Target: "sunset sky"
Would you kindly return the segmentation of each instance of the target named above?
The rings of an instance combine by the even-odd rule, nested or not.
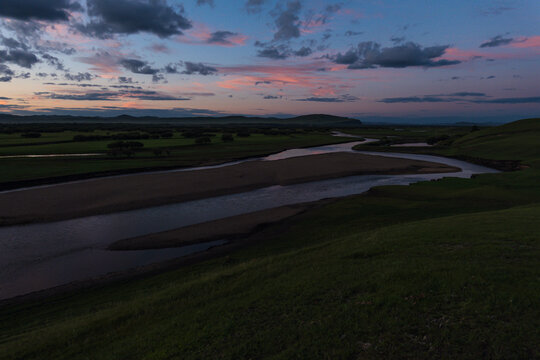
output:
[[[120,114],[174,116],[243,114],[249,115],[280,116],[321,113],[373,119],[408,118],[509,121],[524,117],[538,116],[540,112],[540,1],[454,0],[277,1],[264,0],[0,0],[0,112],[16,114],[59,114],[115,116]]]

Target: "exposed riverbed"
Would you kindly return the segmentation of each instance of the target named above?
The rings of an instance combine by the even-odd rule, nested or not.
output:
[[[391,153],[360,152],[367,154],[435,162],[461,168],[460,172],[440,174],[390,175],[368,175],[354,176],[282,186],[272,186],[251,191],[240,193],[141,209],[54,222],[4,227],[0,228],[0,299],[7,298],[76,281],[83,280],[195,253],[224,243],[223,241],[209,242],[182,247],[156,250],[106,251],[107,245],[119,240],[173,229],[185,226],[276,207],[362,193],[374,186],[396,184],[402,185],[449,176],[469,178],[473,174],[495,172],[491,169],[457,160],[435,156]],[[301,156],[333,152],[353,152],[352,147],[361,142],[289,150],[263,158],[268,161]],[[174,170],[176,171],[197,171],[197,169]]]

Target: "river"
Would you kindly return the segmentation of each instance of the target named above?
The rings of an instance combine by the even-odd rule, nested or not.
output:
[[[169,230],[189,225],[281,206],[347,196],[362,193],[374,186],[387,185],[405,185],[420,181],[439,179],[447,176],[468,178],[474,174],[497,172],[492,169],[458,160],[436,156],[394,153],[360,152],[367,154],[431,161],[461,168],[461,172],[440,174],[393,175],[369,175],[355,176],[283,186],[273,186],[247,192],[161,206],[54,222],[4,227],[0,227],[0,300],[77,281],[85,280],[191,254],[224,244],[222,240],[175,248],[152,250],[122,251],[110,251],[105,249],[109,244],[118,240]],[[357,141],[343,144],[288,150],[262,158],[248,159],[243,161],[265,160],[270,161],[299,156],[332,152],[353,151],[353,147],[361,142]],[[206,167],[170,171],[196,171]],[[236,161],[216,166],[226,166],[240,162]],[[363,142],[373,141],[368,139]]]

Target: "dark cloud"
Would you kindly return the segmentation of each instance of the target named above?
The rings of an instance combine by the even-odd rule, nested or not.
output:
[[[110,85],[111,88],[120,89],[141,89],[143,88],[139,86],[127,85]]]
[[[415,103],[426,102],[430,103],[439,102],[464,102],[476,104],[517,104],[540,103],[540,97],[528,97],[506,98],[485,98],[487,94],[472,92],[456,92],[456,93],[445,95],[431,95],[419,97],[418,96],[408,97],[385,98],[378,101],[384,103]],[[476,99],[470,99],[466,97],[479,97]]]
[[[355,36],[363,34],[363,32],[360,32],[348,30],[349,31],[346,31],[344,35],[347,36]]]
[[[160,73],[157,73],[152,75],[152,82],[155,83],[163,82],[164,83],[168,83],[168,82],[164,75]]]
[[[5,28],[16,34],[19,42],[26,44],[32,43],[33,44],[37,42],[40,38],[44,30],[45,25],[39,22],[33,21],[26,21],[13,20],[9,21],[4,21],[1,26]]]
[[[462,99],[469,97],[486,97],[487,95],[481,92],[469,92],[463,91],[447,94],[441,94],[420,96],[402,97],[398,97],[386,98],[379,100],[379,102],[386,103],[420,103],[425,102],[429,103],[444,102],[453,102],[472,101],[468,99]]]
[[[332,14],[338,12],[342,7],[343,6],[339,3],[335,3],[337,4],[331,4],[326,6],[325,11],[325,13],[330,14]]]
[[[93,92],[78,94],[60,94],[48,92],[40,92],[34,94],[45,98],[59,100],[64,100],[87,101],[113,101],[117,100],[117,93],[113,92]]]
[[[286,41],[291,39],[300,37],[300,33],[299,24],[300,24],[298,15],[301,8],[301,4],[299,0],[287,2],[285,9],[277,9],[275,13],[276,15],[275,21],[275,25],[277,29],[274,35],[274,41]]]
[[[45,114],[70,115],[77,116],[97,116],[112,117],[122,115],[130,115],[140,117],[146,116],[167,117],[183,117],[206,116],[219,116],[230,115],[230,114],[208,109],[177,108],[169,109],[157,109],[153,108],[147,109],[129,108],[117,106],[103,106],[99,107],[68,108],[62,107],[42,108],[27,114],[34,114],[38,113]]]
[[[119,78],[118,76],[118,82],[122,84],[131,84],[133,83],[133,79],[131,77],[127,78],[129,77],[120,76]]]
[[[56,68],[57,70],[64,71],[65,69],[63,62],[58,58],[54,56],[48,54],[44,54],[43,53],[42,58],[45,59],[48,64]]]
[[[68,84],[68,85],[80,87],[84,88],[93,87],[102,87],[102,89],[103,89],[102,85],[96,84],[80,83],[76,83],[78,84]],[[106,89],[105,87],[104,89]]]
[[[302,23],[306,24],[309,29],[309,24],[314,24],[323,25],[327,23],[331,19],[332,15],[340,10],[342,6],[339,2],[336,4],[331,4],[326,6],[323,11],[315,14],[311,11],[308,14],[306,20]],[[331,35],[327,34],[326,36],[328,37]]]
[[[87,72],[83,73],[79,72],[78,74],[73,74],[67,73],[63,76],[67,79],[66,80],[81,82],[82,81],[90,81],[96,77],[95,75],[91,75],[93,74]]]
[[[23,50],[12,50],[8,51],[2,50],[0,53],[0,63],[5,62],[13,63],[25,68],[31,68],[35,64],[39,62],[39,60],[36,55],[30,52]]]
[[[326,40],[330,39],[330,38],[332,35],[330,30],[329,29],[323,34],[322,39],[322,41],[326,41]]]
[[[140,100],[163,101],[170,101],[177,100],[181,101],[192,100],[189,98],[179,97],[173,96],[150,90],[122,90],[117,93],[118,96],[132,98]]]
[[[44,98],[59,100],[92,101],[115,101],[126,98],[139,100],[152,101],[182,101],[191,100],[190,98],[178,97],[150,90],[128,89],[124,89],[116,92],[108,91],[94,91],[83,93],[64,93],[60,94],[51,92],[36,92],[35,95]]]
[[[509,44],[513,42],[515,40],[512,38],[503,38],[502,35],[498,35],[485,42],[480,45],[480,48],[493,47],[501,46]]]
[[[6,65],[4,64],[0,64],[0,74],[3,75],[14,76],[14,72]]]
[[[15,19],[26,21],[31,20],[56,21],[65,21],[69,19],[69,11],[81,11],[82,9],[81,5],[77,2],[66,0],[0,0],[0,17]]]
[[[26,105],[10,104],[0,104],[0,109],[12,110],[16,110],[23,109],[27,107]],[[3,78],[0,78],[0,82],[3,82]]]
[[[540,97],[521,97],[517,98],[506,98],[488,99],[472,100],[471,102],[479,104],[515,104],[536,103],[540,103]]]
[[[25,44],[17,40],[12,38],[2,37],[2,44],[8,48],[9,49],[19,49],[28,50],[28,46]]]
[[[430,103],[439,102],[449,102],[454,101],[452,98],[452,100],[444,98],[432,96],[424,96],[422,97],[415,96],[411,97],[401,97],[385,98],[378,101],[378,102],[387,103],[417,103],[426,102]]]
[[[76,50],[67,43],[40,39],[40,41],[33,44],[34,48],[42,52],[57,52],[62,53],[66,55],[72,55],[76,53]]]
[[[307,47],[302,47],[302,48],[296,51],[294,51],[294,54],[295,56],[304,57],[311,55],[313,51],[312,50],[311,48]]]
[[[211,75],[216,74],[218,70],[216,68],[199,63],[187,62],[188,61],[184,62],[185,70],[181,73],[190,75],[194,74],[205,75]]]
[[[262,84],[272,84],[272,81],[264,80],[266,81],[259,81],[255,82],[255,84],[256,86]]]
[[[262,98],[264,99],[280,99],[283,97],[281,96],[267,95]]]
[[[276,45],[278,46],[271,45],[267,45],[267,46],[260,50],[258,50],[257,55],[259,57],[263,57],[277,60],[281,59],[285,59],[290,56],[290,50],[287,46],[283,45]]]
[[[125,68],[130,71],[137,74],[153,75],[158,73],[160,71],[159,70],[151,67],[147,62],[135,59],[121,59],[119,63]]]
[[[310,97],[306,98],[298,99],[295,101],[314,102],[334,103],[353,102],[357,101],[360,99],[356,97],[351,95],[346,94],[348,95],[344,95],[337,97]]]
[[[185,92],[187,93],[182,93],[182,95],[187,96],[199,96],[208,97],[215,96],[215,93],[209,92]]]
[[[225,45],[230,45],[233,43],[227,39],[229,38],[238,35],[238,33],[236,33],[228,31],[217,31],[212,33],[211,32],[211,36],[206,42],[211,44],[213,43]]]
[[[408,42],[404,44],[386,48],[381,48],[380,44],[371,41],[359,43],[357,47],[352,48],[343,54],[339,53],[335,56],[330,56],[335,63],[348,65],[348,69],[364,69],[380,67],[394,68],[417,67],[435,67],[459,64],[461,61],[455,60],[436,59],[444,54],[449,45],[441,46],[423,47],[418,44],[412,42]]]
[[[3,45],[12,50],[17,49],[28,51],[32,48],[37,52],[42,53],[58,52],[68,55],[74,54],[77,51],[67,43],[42,38],[42,35],[46,33],[46,24],[38,21],[27,21],[11,20],[2,22],[2,27],[9,31],[14,33],[16,38],[4,37],[0,35]]]
[[[210,5],[208,6],[214,7],[215,6],[214,1],[215,0],[197,0],[196,3],[198,6],[205,5]]]
[[[491,7],[486,9],[482,11],[482,14],[487,16],[494,15],[499,15],[503,13],[509,11],[517,9],[515,7],[503,6],[498,6],[496,7]]]
[[[245,7],[247,12],[250,13],[257,13],[261,11],[262,5],[267,1],[265,0],[247,0],[246,3]]]
[[[446,96],[451,96],[468,97],[468,96],[475,97],[485,97],[486,95],[485,93],[475,92],[457,92],[455,93],[449,94]]]
[[[391,37],[390,40],[391,41],[395,44],[393,45],[397,45],[405,41],[406,38],[404,37]]]
[[[182,6],[178,12],[164,0],[87,0],[88,13],[92,20],[86,25],[79,24],[78,28],[82,33],[100,38],[111,38],[117,34],[133,34],[141,32],[153,33],[161,38],[165,38],[175,35],[181,35],[186,30],[192,27],[191,23],[183,14]]]
[[[31,73],[29,72],[25,72],[23,73],[19,73],[19,74],[14,77],[16,78],[23,79],[27,79],[31,77]]]
[[[169,64],[165,66],[164,71],[168,74],[177,74],[178,72],[177,64]]]
[[[47,77],[48,75],[47,73],[39,72],[35,74],[37,75],[35,76],[42,77]]]

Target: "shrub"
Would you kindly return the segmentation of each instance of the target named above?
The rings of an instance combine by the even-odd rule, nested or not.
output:
[[[223,142],[230,142],[234,141],[234,138],[232,134],[226,133],[224,134],[223,134],[221,138]]]
[[[40,138],[42,134],[38,132],[27,132],[29,133],[25,133],[21,134],[21,137],[26,138]]]
[[[197,144],[207,144],[211,143],[211,138],[209,137],[200,137],[195,140],[196,145]]]
[[[132,141],[115,141],[117,142],[110,143],[106,146],[110,149],[136,149],[144,147],[144,144],[140,142]]]
[[[448,135],[441,135],[443,136],[431,137],[426,140],[427,144],[432,145],[433,145],[442,141],[446,140],[450,138]]]
[[[236,135],[239,137],[247,137],[251,136],[251,133],[250,132],[245,130],[240,130],[242,131],[238,131]]]

